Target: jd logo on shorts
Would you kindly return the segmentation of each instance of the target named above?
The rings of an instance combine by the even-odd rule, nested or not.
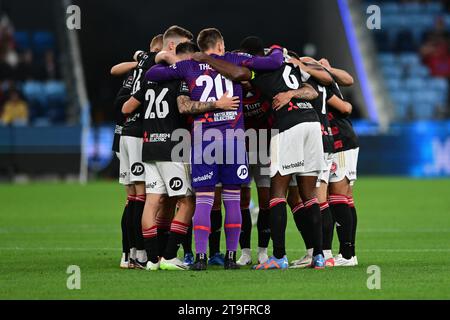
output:
[[[181,190],[181,189],[183,186],[183,182],[180,178],[176,177],[174,178],[172,178],[169,183],[169,186],[172,190],[177,191]]]
[[[144,172],[144,168],[143,164],[139,163],[134,163],[131,168],[131,171],[133,175],[137,176],[141,176]]]
[[[238,168],[237,173],[238,177],[243,180],[247,178],[248,176],[248,169],[246,165],[242,165]]]

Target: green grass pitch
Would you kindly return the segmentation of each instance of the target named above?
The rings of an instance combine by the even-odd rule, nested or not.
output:
[[[450,299],[450,180],[417,180],[397,178],[361,178],[355,186],[355,199],[359,216],[359,229],[357,240],[358,267],[346,269],[266,271],[260,272],[247,269],[236,271],[225,271],[219,268],[210,268],[206,273],[184,272],[122,270],[118,268],[121,251],[119,223],[125,198],[121,187],[116,182],[100,182],[87,185],[40,183],[28,185],[0,185],[0,299],[264,299]],[[304,251],[303,244],[290,218],[287,233],[287,250],[289,259],[298,258]],[[81,269],[81,290],[67,290],[66,283],[68,275],[66,271],[69,265],[78,265]],[[381,268],[381,290],[367,289],[367,267],[374,264]],[[256,245],[256,231],[251,242]]]

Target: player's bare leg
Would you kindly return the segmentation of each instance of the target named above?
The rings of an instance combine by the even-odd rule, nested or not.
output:
[[[313,248],[313,258],[312,265],[314,268],[321,269],[326,265],[323,256],[323,247],[322,224],[319,202],[317,196],[317,176],[311,176],[297,176],[297,182],[300,196],[303,200],[303,204],[305,209],[305,217],[311,231],[311,237]]]
[[[147,255],[148,260],[147,267],[148,270],[158,270],[159,268],[158,246],[157,235],[157,231],[156,220],[158,215],[164,210],[164,206],[168,196],[161,194],[147,194],[142,221],[142,232],[144,239],[145,248]]]

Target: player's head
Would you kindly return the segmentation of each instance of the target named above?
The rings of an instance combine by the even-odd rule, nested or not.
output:
[[[175,25],[166,30],[163,37],[163,49],[170,52],[175,53],[176,47],[181,43],[191,41],[193,40],[193,36],[191,32],[181,27]]]
[[[288,53],[289,56],[293,58],[298,59],[300,60],[300,56],[294,51],[293,50],[289,50]]]
[[[240,46],[240,51],[246,53],[257,56],[264,56],[264,47],[262,39],[258,37],[254,36],[249,36],[242,40]]]
[[[223,37],[219,30],[215,28],[208,28],[202,30],[199,34],[197,38],[197,43],[200,50],[206,53],[212,53],[222,55],[225,53],[225,46]]]
[[[158,52],[162,50],[163,44],[163,36],[164,35],[160,34],[156,36],[152,39],[152,40],[150,44],[150,52]]]
[[[192,56],[195,52],[199,52],[199,48],[198,47],[195,43],[191,42],[185,42],[179,44],[176,49],[176,55],[182,60],[188,60],[192,58]]]

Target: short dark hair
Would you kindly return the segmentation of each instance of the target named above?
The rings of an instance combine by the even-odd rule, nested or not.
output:
[[[219,41],[223,41],[223,37],[219,30],[215,28],[206,28],[208,29],[203,29],[199,34],[197,38],[197,43],[199,48],[203,51],[205,51],[214,47]]]
[[[288,53],[289,56],[293,58],[300,59],[300,57],[298,53],[292,50],[289,50]]]
[[[151,41],[150,46],[150,50],[152,51],[156,46],[160,45],[162,48],[163,42],[163,34],[158,34],[158,35],[154,37]]]
[[[176,25],[174,25],[167,29],[163,36],[164,41],[165,40],[172,37],[186,38],[190,40],[190,42],[194,38],[192,33],[189,31],[188,30]]]
[[[258,37],[254,36],[249,36],[242,40],[240,46],[240,51],[246,53],[253,55],[264,55],[264,47],[262,39]]]
[[[183,42],[185,43],[180,43],[176,48],[176,54],[183,54],[199,52],[199,48],[198,47],[195,43],[191,42]]]

